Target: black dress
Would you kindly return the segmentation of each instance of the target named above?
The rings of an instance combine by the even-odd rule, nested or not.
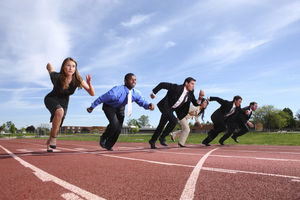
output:
[[[55,113],[55,111],[59,108],[63,108],[64,112],[64,115],[62,119],[61,126],[66,115],[68,106],[69,98],[69,96],[73,94],[75,91],[77,87],[73,82],[70,83],[68,89],[63,89],[63,87],[59,79],[60,73],[55,72],[51,72],[50,77],[53,84],[53,89],[50,93],[45,96],[44,101],[45,104],[48,110],[50,111],[51,115],[50,121],[51,123],[54,117]]]

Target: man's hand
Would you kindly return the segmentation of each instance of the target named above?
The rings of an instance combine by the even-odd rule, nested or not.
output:
[[[203,90],[200,90],[198,99],[201,100],[205,95]]]
[[[245,113],[245,114],[249,116],[250,114],[250,110],[246,110]]]
[[[154,104],[150,103],[148,107],[150,110],[154,110],[155,107]]]
[[[92,109],[94,108],[90,107],[88,109],[87,107],[87,112],[90,113],[94,110]]]
[[[149,96],[153,99],[155,98],[155,94],[153,93]]]
[[[250,128],[253,128],[254,126],[249,120],[247,123]]]

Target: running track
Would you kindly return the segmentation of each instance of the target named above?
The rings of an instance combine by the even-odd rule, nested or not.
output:
[[[53,153],[47,153],[45,149],[45,140],[23,139],[15,139],[11,140],[0,140],[0,200],[21,199],[57,199],[68,200],[91,199],[203,199],[244,199],[276,199],[281,200],[285,199],[292,200],[300,199],[300,146],[284,146],[214,145],[207,147],[200,145],[188,145],[188,148],[179,148],[174,144],[169,144],[169,148],[163,148],[158,144],[159,149],[155,150],[149,149],[149,145],[144,143],[117,143],[113,152],[104,150],[99,147],[97,142],[67,141],[58,141],[57,151]]]

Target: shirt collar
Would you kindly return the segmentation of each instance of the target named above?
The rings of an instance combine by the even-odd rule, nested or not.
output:
[[[122,85],[124,86],[124,91],[125,89],[126,93],[129,93],[130,90],[128,89],[126,85]],[[132,88],[131,90],[132,92],[134,88]]]

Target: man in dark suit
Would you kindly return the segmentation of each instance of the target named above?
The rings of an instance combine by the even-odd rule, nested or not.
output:
[[[223,132],[226,128],[226,122],[229,117],[233,115],[237,112],[241,112],[240,103],[241,105],[242,99],[240,96],[235,96],[232,101],[230,101],[224,100],[218,97],[211,97],[207,100],[212,101],[217,101],[217,102],[222,105],[211,115],[211,117],[213,124],[213,129],[212,129],[208,132],[208,136],[201,143],[207,146],[210,146],[210,142],[216,138],[219,133]]]
[[[160,144],[164,146],[168,146],[165,137],[169,135],[169,134],[175,127],[177,122],[177,118],[181,121],[188,113],[191,101],[195,106],[199,106],[199,101],[196,100],[194,94],[194,88],[196,80],[190,77],[185,79],[184,84],[180,85],[170,83],[162,82],[155,87],[151,96],[152,99],[155,98],[155,94],[159,92],[162,88],[168,90],[166,96],[157,104],[159,109],[162,113],[160,121],[158,126],[149,142],[151,149],[156,149],[155,143],[159,136]],[[173,113],[175,110],[177,117],[175,117]],[[168,125],[165,127],[166,123]]]
[[[249,106],[242,108],[242,111],[244,112],[238,113],[228,120],[227,127],[228,125],[227,133],[219,140],[223,143],[226,139],[230,137],[233,132],[233,134],[232,139],[236,142],[238,143],[237,137],[241,136],[249,132],[249,129],[254,127],[254,125],[248,120],[251,118],[253,111],[256,111],[258,104],[255,102],[251,102]]]

